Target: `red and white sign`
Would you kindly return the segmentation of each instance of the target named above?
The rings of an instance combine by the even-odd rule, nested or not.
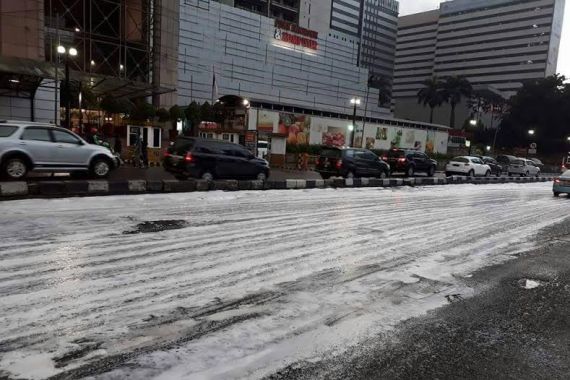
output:
[[[318,32],[303,28],[295,24],[280,20],[275,20],[275,28],[274,38],[281,41],[313,50],[318,50],[318,45],[317,41],[318,37]]]
[[[212,122],[202,121],[199,125],[199,129],[202,130],[216,130],[220,128],[220,127],[217,122]]]

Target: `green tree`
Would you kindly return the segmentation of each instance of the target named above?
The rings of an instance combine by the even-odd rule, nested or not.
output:
[[[429,122],[433,124],[434,108],[442,105],[444,101],[442,89],[442,84],[435,75],[433,78],[427,79],[423,82],[423,88],[418,91],[417,95],[419,104],[430,107],[430,115]]]
[[[196,135],[198,126],[201,121],[201,117],[200,106],[197,102],[193,101],[188,106],[185,110],[185,114],[187,122],[188,129],[183,132],[188,135]]]
[[[156,110],[153,105],[144,100],[138,100],[134,103],[134,107],[129,115],[129,119],[135,121],[143,122],[153,118],[156,116]]]
[[[472,94],[472,87],[469,81],[465,77],[459,76],[452,76],[446,78],[442,86],[442,93],[443,101],[449,104],[451,108],[450,117],[450,127],[453,128],[455,127],[456,106],[464,99],[469,99]]]
[[[516,94],[510,99],[507,113],[501,125],[502,129],[500,142],[506,146],[525,145],[530,142],[527,131],[533,128],[536,132],[532,142],[537,142],[542,153],[553,153],[567,150],[567,138],[570,134],[570,85],[564,83],[565,76],[556,75],[545,78],[526,81]]]
[[[170,115],[169,111],[164,108],[161,108],[156,111],[156,116],[158,117],[158,121],[161,122],[165,122],[170,121]]]
[[[179,120],[184,120],[185,118],[185,114],[181,108],[177,105],[173,105],[169,110],[168,112],[170,121],[174,122],[175,123]]]

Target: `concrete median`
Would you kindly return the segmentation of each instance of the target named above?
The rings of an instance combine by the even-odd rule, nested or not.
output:
[[[341,178],[300,180],[292,179],[273,181],[218,180],[209,182],[204,180],[188,180],[184,181],[174,180],[150,181],[142,180],[108,180],[52,181],[18,182],[0,182],[0,199],[6,200],[22,198],[32,198],[36,197],[51,198],[78,196],[118,195],[153,193],[169,193],[203,191],[278,190],[291,190],[332,188],[336,189],[370,187],[432,186],[451,184],[480,184],[520,183],[520,184],[552,181],[553,177],[477,177],[451,176],[446,178],[426,177],[381,179],[377,178],[359,178],[345,179]]]

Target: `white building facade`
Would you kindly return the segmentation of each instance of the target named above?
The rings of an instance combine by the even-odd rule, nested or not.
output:
[[[525,80],[544,78],[555,73],[561,34],[565,0],[456,0],[441,3],[440,9],[401,17],[399,21],[393,93],[396,117],[428,121],[429,110],[417,105],[417,92],[423,87],[422,82],[431,77],[465,76],[473,85],[489,86],[503,93],[506,98],[515,94]],[[444,106],[436,115],[435,121],[441,123],[448,119],[448,110]]]

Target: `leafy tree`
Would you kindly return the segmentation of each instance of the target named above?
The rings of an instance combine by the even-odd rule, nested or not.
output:
[[[526,145],[531,142],[528,136],[528,130],[533,129],[536,133],[532,138],[533,142],[537,142],[542,153],[553,153],[567,150],[567,138],[570,134],[570,85],[564,83],[565,77],[557,75],[545,78],[526,81],[514,97],[510,99],[508,112],[501,125],[502,129],[500,140],[505,146]]]
[[[129,119],[135,121],[145,121],[154,118],[156,115],[156,110],[153,105],[144,100],[139,100],[134,103],[134,107],[129,115]]]
[[[442,89],[442,84],[435,75],[433,78],[427,79],[423,82],[424,87],[418,91],[417,98],[418,96],[418,103],[424,106],[430,106],[430,117],[429,122],[433,124],[434,108],[441,106],[444,100],[443,95]]]
[[[201,117],[200,106],[197,102],[193,101],[188,106],[185,110],[185,114],[187,122],[188,130],[184,133],[189,135],[193,135],[197,134],[197,129],[199,124],[202,120]]]
[[[185,114],[181,108],[177,105],[174,105],[168,110],[169,118],[173,123],[175,123],[179,120],[184,120],[185,118]]]
[[[158,117],[158,121],[161,122],[165,122],[170,121],[170,115],[169,111],[164,108],[161,108],[156,111],[156,116]]]
[[[442,94],[444,102],[449,103],[451,107],[450,118],[450,127],[453,128],[455,127],[455,115],[456,107],[464,98],[469,99],[472,94],[472,87],[469,81],[465,77],[457,76],[450,76],[452,77],[447,77],[443,83]]]

